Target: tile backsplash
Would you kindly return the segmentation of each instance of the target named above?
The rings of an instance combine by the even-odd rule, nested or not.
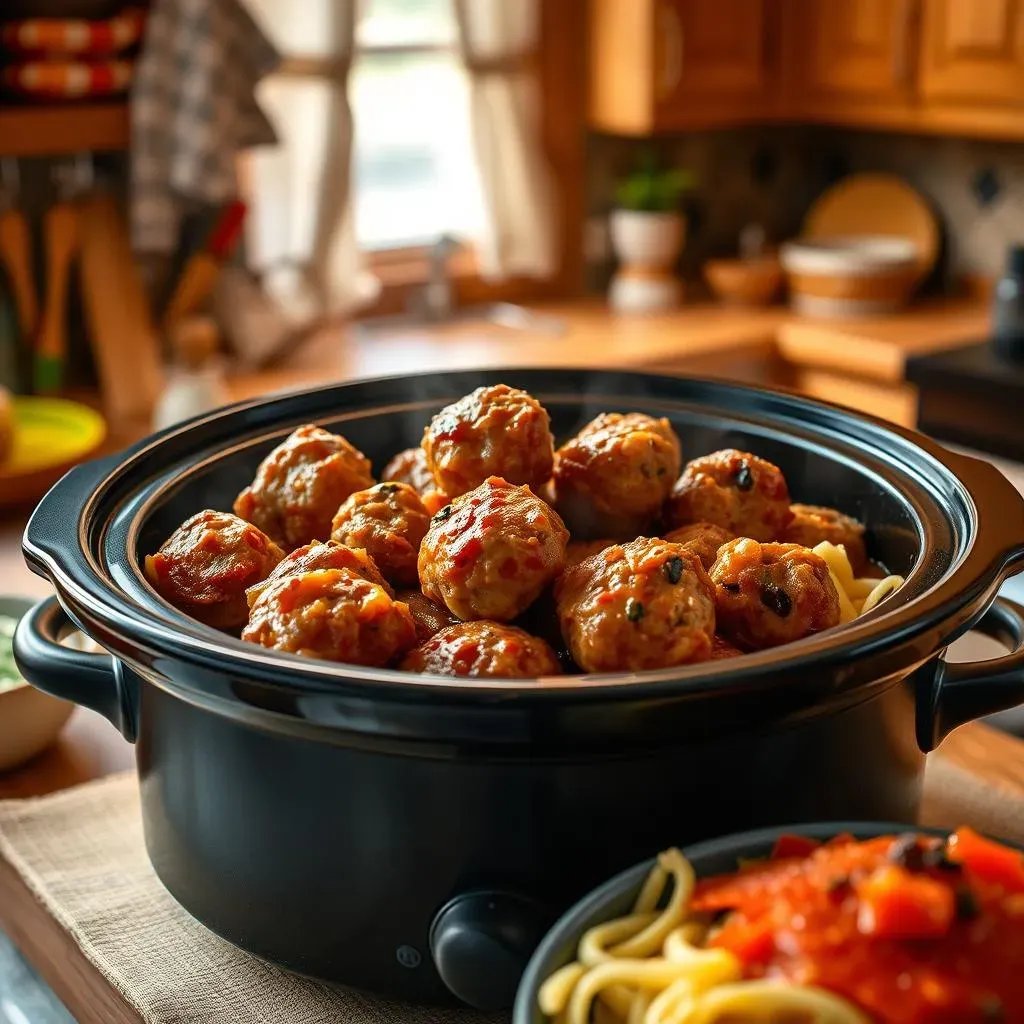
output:
[[[689,237],[680,268],[685,277],[696,277],[705,258],[736,253],[740,229],[753,221],[762,224],[771,240],[781,241],[796,234],[811,202],[829,185],[853,171],[887,171],[904,177],[933,204],[942,227],[945,249],[933,284],[964,273],[997,276],[1003,269],[1007,246],[1024,242],[1024,144],[929,136],[912,136],[814,127],[766,126],[723,131],[700,132],[648,141],[593,135],[589,141],[589,196],[591,213],[602,217],[611,206],[615,180],[633,166],[640,151],[653,149],[664,161],[693,170],[700,184],[688,201]],[[601,289],[610,270],[609,261],[591,253],[591,285]]]

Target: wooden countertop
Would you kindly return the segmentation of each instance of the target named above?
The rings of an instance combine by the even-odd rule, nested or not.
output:
[[[398,327],[371,338],[348,326],[325,328],[299,350],[288,368],[236,376],[231,382],[232,397],[241,398],[321,382],[433,370],[512,365],[544,367],[572,366],[674,370],[752,377],[739,364],[771,361],[846,373],[884,384],[901,383],[906,360],[910,355],[945,349],[987,335],[989,320],[988,304],[967,299],[931,301],[893,316],[852,321],[824,321],[798,316],[783,306],[746,310],[699,302],[668,313],[648,315],[615,314],[600,299],[536,307],[537,312],[562,322],[564,330],[557,334],[538,329],[516,329],[475,321],[436,326]]]

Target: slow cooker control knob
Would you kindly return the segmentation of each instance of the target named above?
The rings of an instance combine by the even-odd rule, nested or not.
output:
[[[546,916],[537,903],[511,894],[491,892],[475,892],[455,897],[437,913],[430,929],[430,949],[438,973],[449,990],[464,1003],[483,1011],[505,1010],[512,1006],[519,981],[530,957],[546,931]]]

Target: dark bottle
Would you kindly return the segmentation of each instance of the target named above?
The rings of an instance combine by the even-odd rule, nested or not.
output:
[[[992,345],[997,355],[1010,361],[1024,362],[1024,246],[1011,246],[1008,252],[1006,271],[995,286],[992,315]]]

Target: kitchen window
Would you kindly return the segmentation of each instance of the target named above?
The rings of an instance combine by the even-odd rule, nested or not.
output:
[[[498,0],[407,0],[247,0],[253,12],[283,56],[282,65],[259,85],[258,100],[279,133],[280,145],[253,152],[246,168],[246,189],[252,199],[247,236],[249,258],[271,295],[301,313],[348,312],[365,307],[374,282],[385,285],[381,300],[404,301],[397,291],[426,279],[428,247],[447,235],[463,243],[450,265],[459,283],[459,300],[529,294],[554,288],[561,272],[551,235],[577,225],[581,172],[583,0],[539,0],[507,8]],[[551,168],[537,166],[554,155]]]

